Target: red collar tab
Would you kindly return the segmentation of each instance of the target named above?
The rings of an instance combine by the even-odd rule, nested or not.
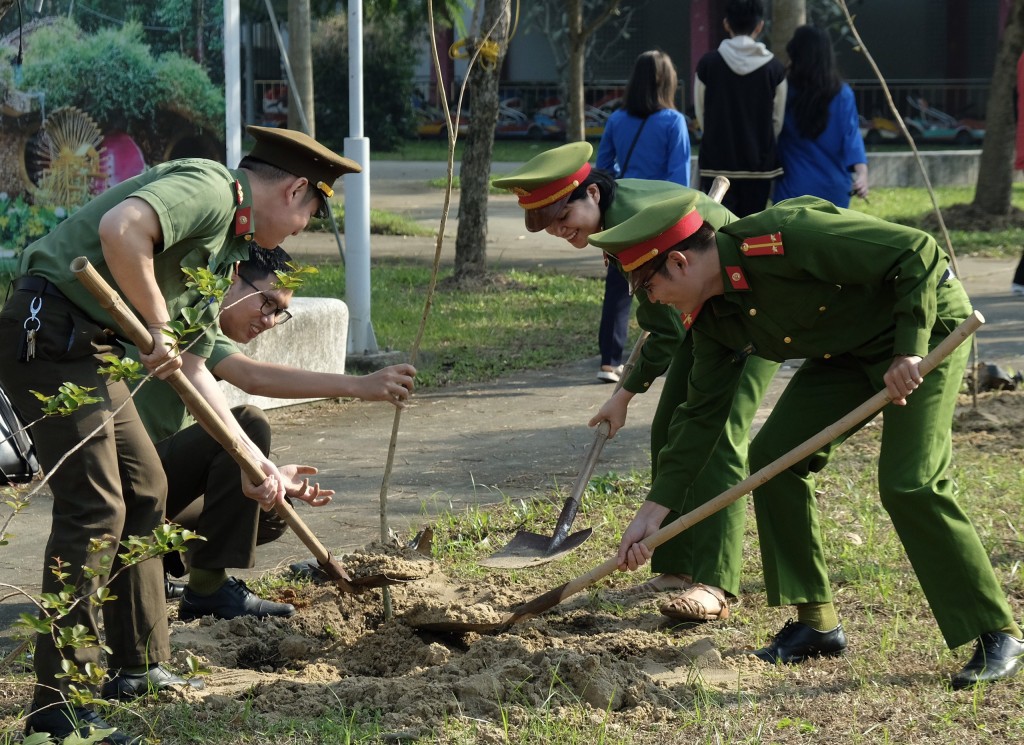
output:
[[[694,311],[681,314],[682,323],[687,330],[689,330],[695,322],[703,306],[698,306]]]
[[[584,181],[591,171],[591,166],[589,162],[585,162],[575,173],[548,183],[532,191],[527,192],[521,189],[514,190],[519,197],[519,205],[525,209],[539,209],[555,202],[574,191]]]
[[[746,278],[740,266],[726,266],[724,268],[728,279],[731,285],[733,290],[749,290],[750,288]]]
[[[251,207],[244,207],[236,210],[234,224],[235,237],[245,236],[246,240],[251,240],[253,231],[252,227],[251,212]]]
[[[746,238],[740,246],[740,250],[747,256],[784,255],[784,248],[781,236],[782,232]]]
[[[664,251],[671,248],[697,231],[703,223],[703,218],[697,210],[693,209],[666,231],[642,243],[633,246],[618,253],[617,258],[625,271],[632,271]]]

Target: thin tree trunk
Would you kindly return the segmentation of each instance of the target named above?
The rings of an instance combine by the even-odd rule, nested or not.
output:
[[[1024,48],[1024,0],[1014,0],[997,54],[986,111],[986,131],[979,164],[979,170],[973,206],[981,212],[992,215],[1006,215],[1010,213],[1015,141],[1014,92],[1016,85],[1016,70],[1017,62]]]
[[[568,104],[568,120],[566,124],[566,141],[571,142],[585,140],[584,83],[585,74],[586,40],[584,33],[583,0],[567,0],[566,9],[568,25],[568,59],[567,64]]]
[[[315,138],[315,123],[314,114],[312,62],[311,55],[310,0],[289,0],[288,9],[289,50],[288,55],[297,90],[289,90],[289,102],[288,127],[299,131],[303,129],[296,102],[301,106],[308,125],[307,134]]]
[[[806,24],[806,0],[772,0],[772,23],[770,37],[770,47],[772,51],[784,64],[788,64],[788,57],[785,48],[797,27]]]
[[[479,276],[486,272],[487,205],[489,191],[489,178],[499,106],[498,89],[501,65],[505,56],[510,15],[508,3],[500,0],[489,0],[486,4],[480,31],[482,35],[494,27],[490,40],[498,44],[497,60],[489,61],[481,57],[473,67],[469,79],[470,123],[460,168],[460,192],[459,223],[455,247],[454,279],[458,282],[470,276]]]

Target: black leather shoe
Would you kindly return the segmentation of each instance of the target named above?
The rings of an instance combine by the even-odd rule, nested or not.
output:
[[[215,592],[207,596],[200,595],[186,587],[179,606],[179,618],[184,621],[197,619],[206,615],[212,615],[220,619],[230,619],[242,616],[253,616],[259,618],[271,616],[288,618],[295,614],[295,608],[292,604],[274,602],[262,599],[249,590],[244,581],[231,577]]]
[[[146,673],[132,674],[120,672],[104,684],[101,694],[104,699],[113,700],[129,700],[148,694],[155,693],[168,688],[190,687],[197,690],[204,688],[204,682],[199,679],[191,679],[187,680],[173,673],[159,665],[153,665]]]
[[[951,684],[954,689],[961,689],[988,682],[992,682],[1014,676],[1024,664],[1024,640],[1020,640],[1004,632],[990,632],[981,635],[977,640],[974,654],[962,670],[952,677]]]
[[[173,580],[170,576],[165,574],[165,596],[168,601],[173,600],[180,599],[184,592],[186,585],[184,582]]]
[[[770,664],[780,662],[788,664],[798,663],[810,658],[822,656],[832,657],[842,654],[847,646],[847,640],[840,624],[830,631],[821,632],[803,623],[788,620],[769,645],[754,652],[754,656]]]
[[[143,741],[142,737],[130,737],[112,727],[93,710],[79,707],[54,706],[33,713],[29,716],[25,729],[25,734],[46,733],[50,735],[52,741],[61,742],[75,733],[87,739],[94,730],[116,730],[98,742],[110,745],[140,745]]]

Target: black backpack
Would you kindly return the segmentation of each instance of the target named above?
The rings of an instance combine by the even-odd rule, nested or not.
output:
[[[29,482],[39,471],[39,467],[31,437],[20,421],[4,391],[0,387],[0,441],[0,485]]]

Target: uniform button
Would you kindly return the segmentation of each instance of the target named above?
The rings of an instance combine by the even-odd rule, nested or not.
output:
[[[649,382],[644,382],[643,385],[644,388],[649,388],[650,384]]]
[[[823,355],[824,359],[829,359],[831,358],[831,354],[827,353]]]
[[[787,344],[791,343],[792,339],[790,338],[792,337],[786,336],[783,341]]]
[[[826,306],[820,306],[819,308],[819,312],[823,312],[826,310]]]
[[[748,312],[750,316],[756,316],[757,312],[756,308],[750,308]]]

